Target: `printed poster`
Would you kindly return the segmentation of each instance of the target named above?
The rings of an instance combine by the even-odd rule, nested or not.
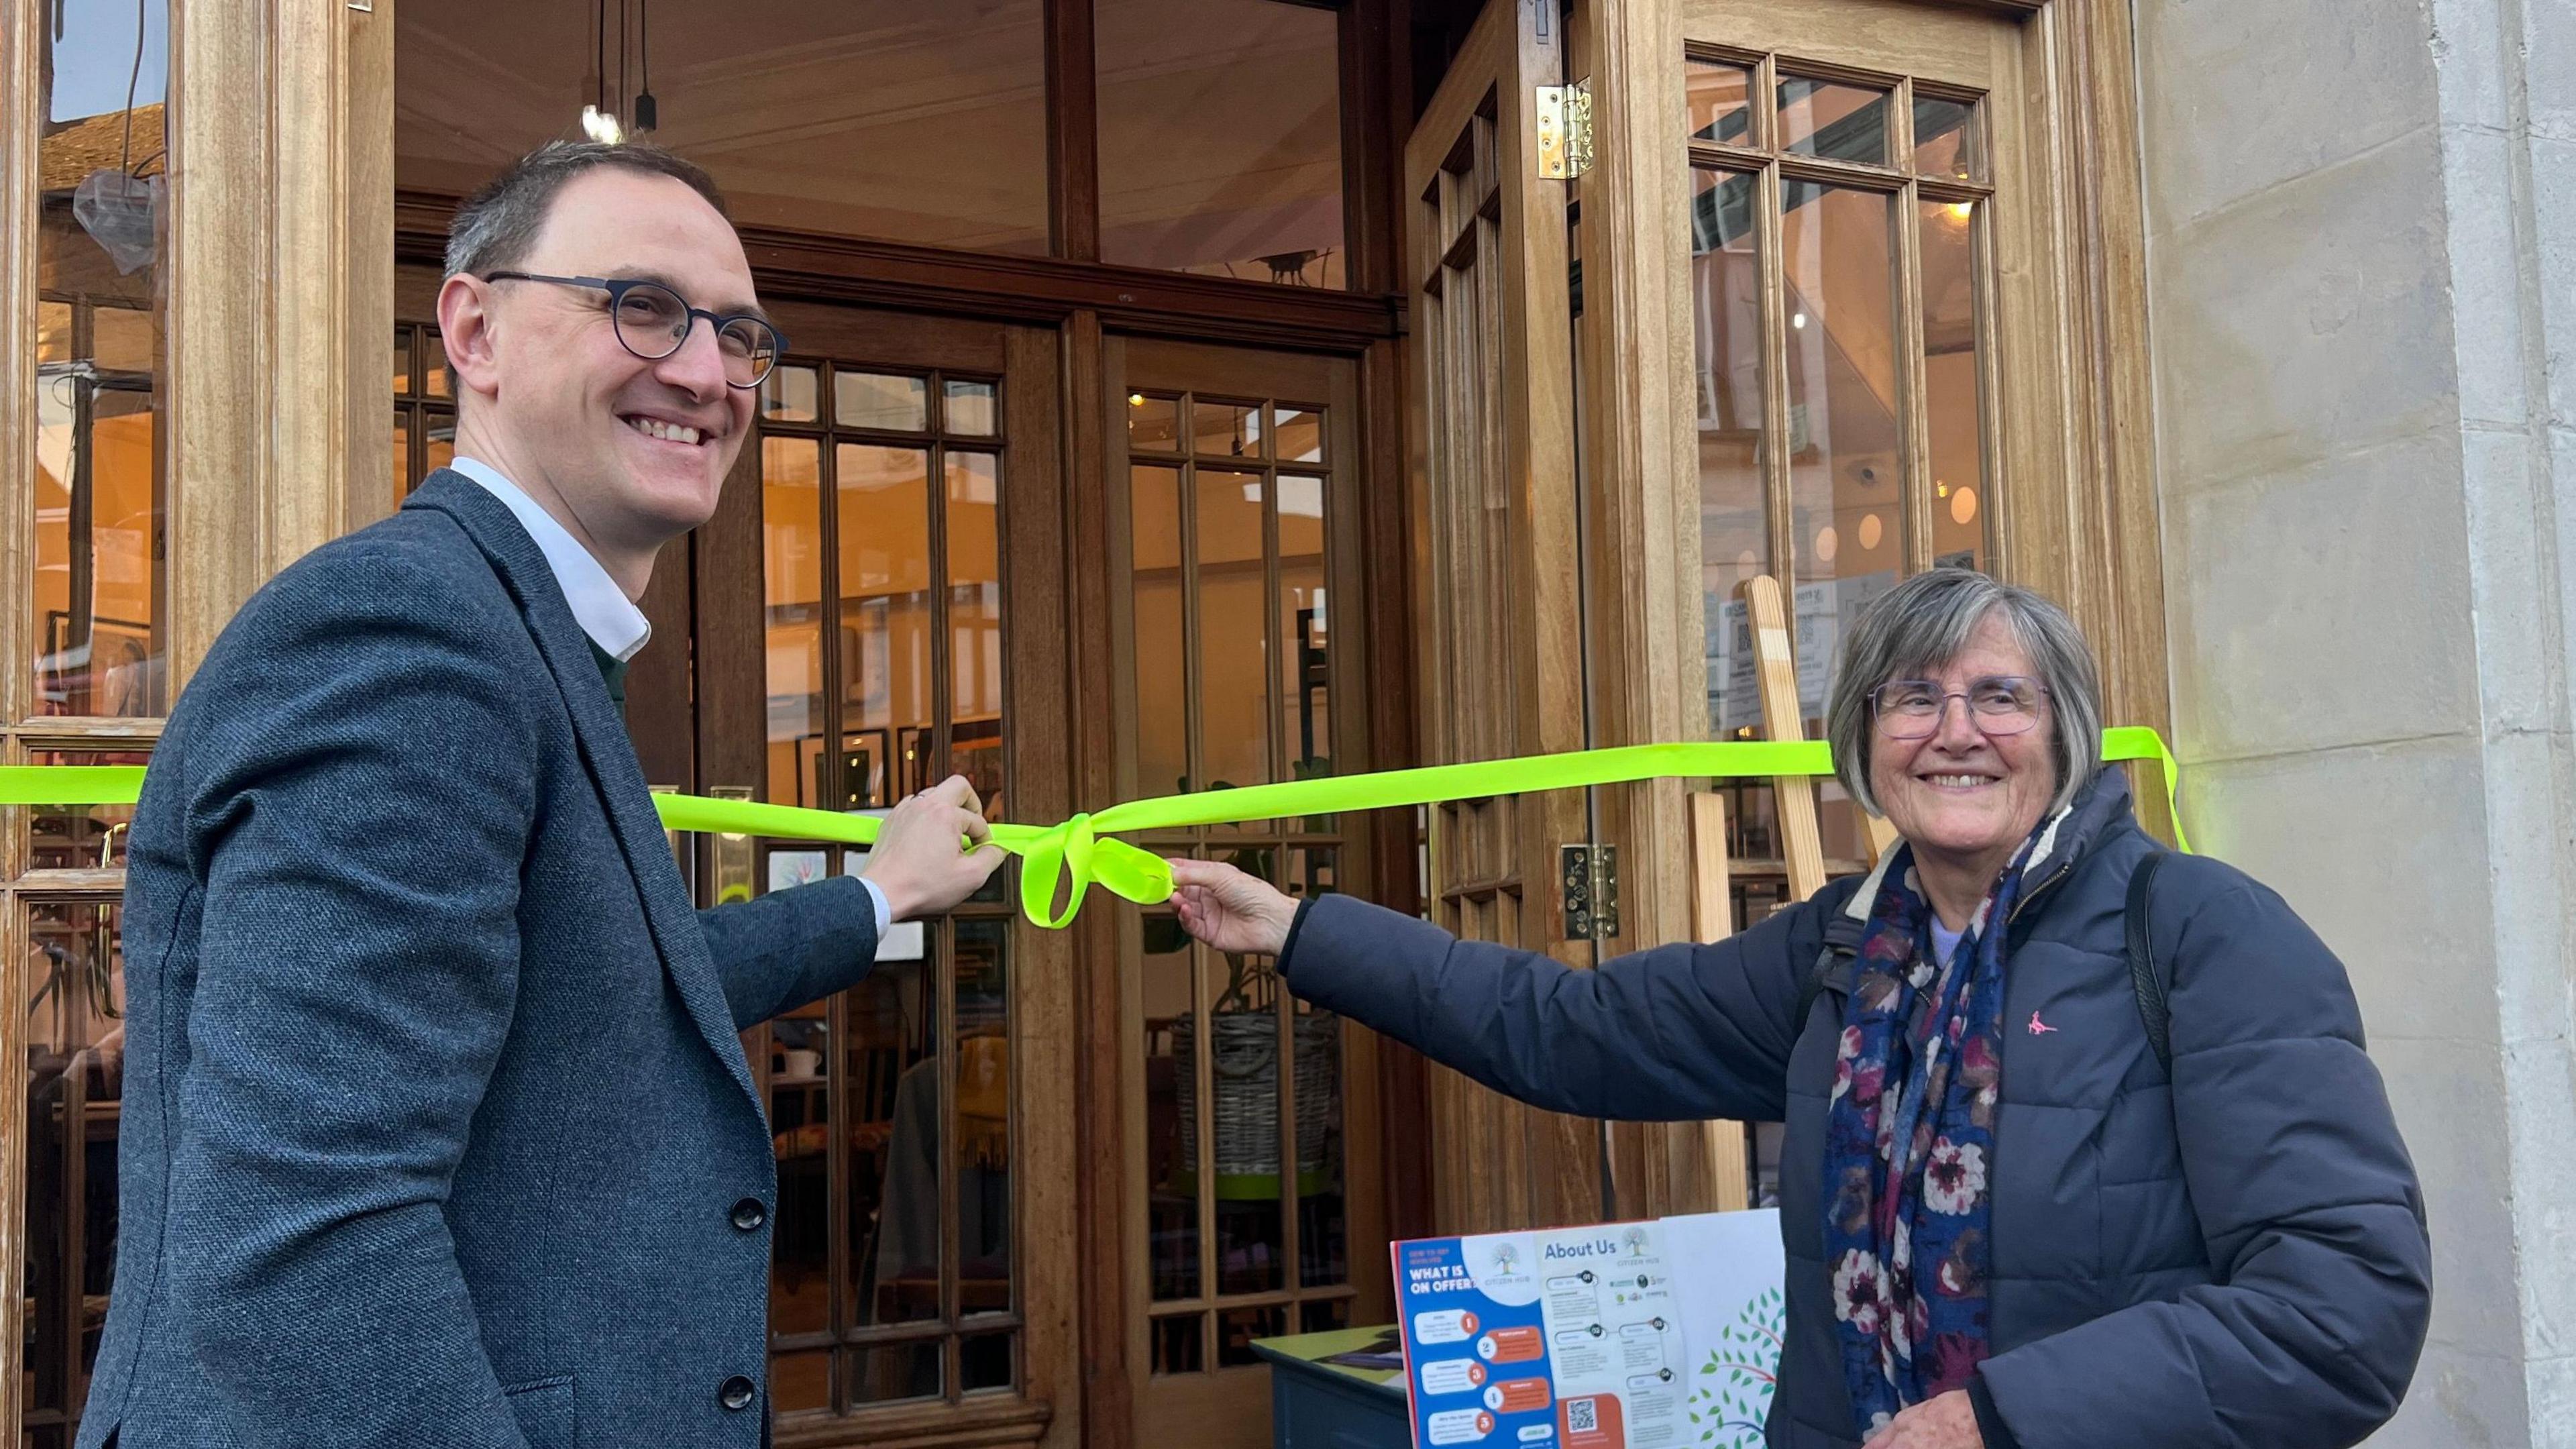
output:
[[[1560,1446],[1564,1449],[1676,1449],[1680,1446],[1758,1446],[1778,1359],[1781,1267],[1776,1212],[1707,1215],[1536,1232],[1415,1240],[1392,1245],[1415,1446]]]

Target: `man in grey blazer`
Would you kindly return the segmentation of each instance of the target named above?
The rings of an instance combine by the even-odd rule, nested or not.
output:
[[[751,425],[757,377],[776,356],[743,251],[703,173],[649,147],[555,146],[525,158],[457,214],[438,311],[460,402],[458,456],[390,519],[319,549],[262,588],[217,641],[168,720],[132,831],[125,943],[129,1011],[117,1286],[78,1444],[94,1446],[746,1446],[766,1440],[766,1293],[775,1174],[768,1129],[736,1033],[863,977],[885,925],[963,900],[999,863],[970,788],[955,778],[893,812],[863,880],[843,878],[701,913],[692,909],[619,716],[623,664],[648,632],[635,604],[661,545],[706,520]]]

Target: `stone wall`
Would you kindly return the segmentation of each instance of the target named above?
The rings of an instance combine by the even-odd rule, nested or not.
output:
[[[2427,1188],[2438,1274],[2433,1332],[2409,1402],[2377,1445],[2576,1445],[2576,1058],[2571,1058],[2571,979],[2576,979],[2576,683],[2568,642],[2576,636],[2576,0],[2137,0],[2164,541],[2177,737],[2194,842],[2277,886],[2348,962],[2380,1064]]]

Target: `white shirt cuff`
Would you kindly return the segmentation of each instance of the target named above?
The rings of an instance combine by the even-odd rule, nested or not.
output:
[[[881,886],[872,880],[861,875],[860,881],[867,891],[873,903],[877,936],[880,941],[884,939],[893,924],[889,900]]]

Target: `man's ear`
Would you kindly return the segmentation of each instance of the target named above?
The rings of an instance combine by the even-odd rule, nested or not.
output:
[[[454,391],[461,397],[469,393],[490,397],[498,391],[495,320],[492,310],[491,284],[479,278],[457,273],[446,278],[437,296],[436,311]]]

